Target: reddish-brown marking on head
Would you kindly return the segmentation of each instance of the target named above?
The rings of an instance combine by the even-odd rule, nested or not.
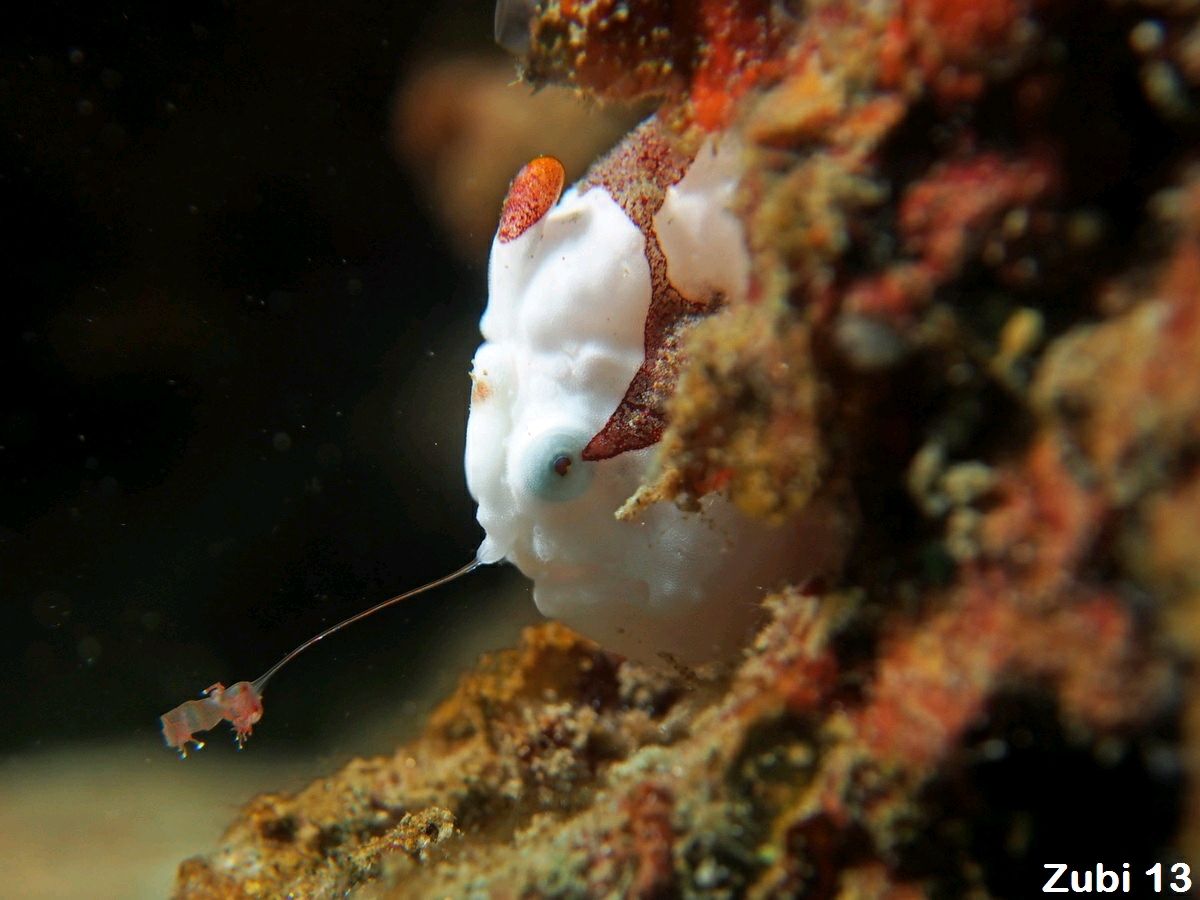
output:
[[[501,243],[507,243],[519,237],[549,211],[560,198],[565,182],[565,171],[561,163],[555,158],[546,156],[535,159],[523,167],[513,180],[503,204],[497,237]]]
[[[473,373],[471,374],[472,386],[471,401],[474,403],[482,403],[488,399],[492,393],[492,388],[488,381],[482,376],[478,376]]]
[[[644,362],[635,375],[621,403],[600,432],[593,436],[581,453],[583,460],[600,461],[653,445],[660,440],[665,426],[665,403],[674,388],[681,359],[680,338],[700,314],[711,311],[684,298],[668,281],[666,261],[653,226],[653,218],[662,206],[668,187],[681,181],[692,160],[677,148],[661,120],[652,117],[633,131],[621,144],[590,170],[580,184],[583,190],[601,188],[607,190],[646,237],[645,251],[651,278],[651,299],[644,330]]]

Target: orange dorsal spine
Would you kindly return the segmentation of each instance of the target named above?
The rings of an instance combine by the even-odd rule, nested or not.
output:
[[[565,184],[565,170],[561,162],[554,157],[544,156],[535,159],[523,167],[512,181],[502,208],[497,237],[502,244],[518,238],[543,217],[558,202]]]

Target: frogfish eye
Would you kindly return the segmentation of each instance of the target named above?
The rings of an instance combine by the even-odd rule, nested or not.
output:
[[[595,463],[584,461],[581,454],[590,437],[582,432],[569,429],[550,429],[535,437],[524,449],[519,464],[521,479],[527,492],[540,499],[552,502],[564,502],[577,498],[588,488],[594,475]]]

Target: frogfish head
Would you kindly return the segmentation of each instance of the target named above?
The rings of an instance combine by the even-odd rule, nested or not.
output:
[[[604,186],[585,183],[559,196],[561,175],[543,159],[521,171],[510,190],[490,259],[488,304],[480,324],[484,341],[474,357],[465,459],[467,481],[486,535],[478,553],[481,562],[512,562],[531,580],[538,609],[613,650],[649,661],[667,654],[682,661],[701,661],[737,650],[758,618],[761,595],[783,581],[828,568],[828,554],[807,552],[821,545],[819,519],[800,518],[781,527],[745,519],[719,494],[703,498],[699,511],[684,511],[669,503],[653,503],[632,519],[615,517],[618,509],[638,490],[653,463],[654,446],[632,449],[603,459],[585,458],[584,450],[617,411],[646,357],[647,323],[654,288],[647,242],[658,238],[637,224]],[[704,247],[695,245],[707,233],[729,242],[729,231],[682,219],[704,206],[704,190],[679,193],[691,205],[675,204],[671,225],[688,225],[697,237],[674,257],[690,270],[713,263]],[[729,185],[705,174],[719,189],[712,194],[728,220]],[[744,245],[711,248],[736,262],[746,256]]]

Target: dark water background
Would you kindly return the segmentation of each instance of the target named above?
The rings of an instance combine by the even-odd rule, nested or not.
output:
[[[484,299],[484,270],[455,261],[388,146],[389,107],[398,79],[423,53],[491,44],[490,3],[301,2],[284,5],[237,2],[26,4],[0,28],[0,353],[4,375],[0,406],[0,751],[32,749],[84,738],[151,735],[158,715],[213,682],[255,678],[288,649],[335,620],[466,562],[480,537],[461,471],[469,360]],[[431,596],[324,643],[273,682],[265,723],[277,743],[309,740],[399,691],[416,670],[437,664],[437,648],[467,617],[487,616],[487,575],[471,589]]]

